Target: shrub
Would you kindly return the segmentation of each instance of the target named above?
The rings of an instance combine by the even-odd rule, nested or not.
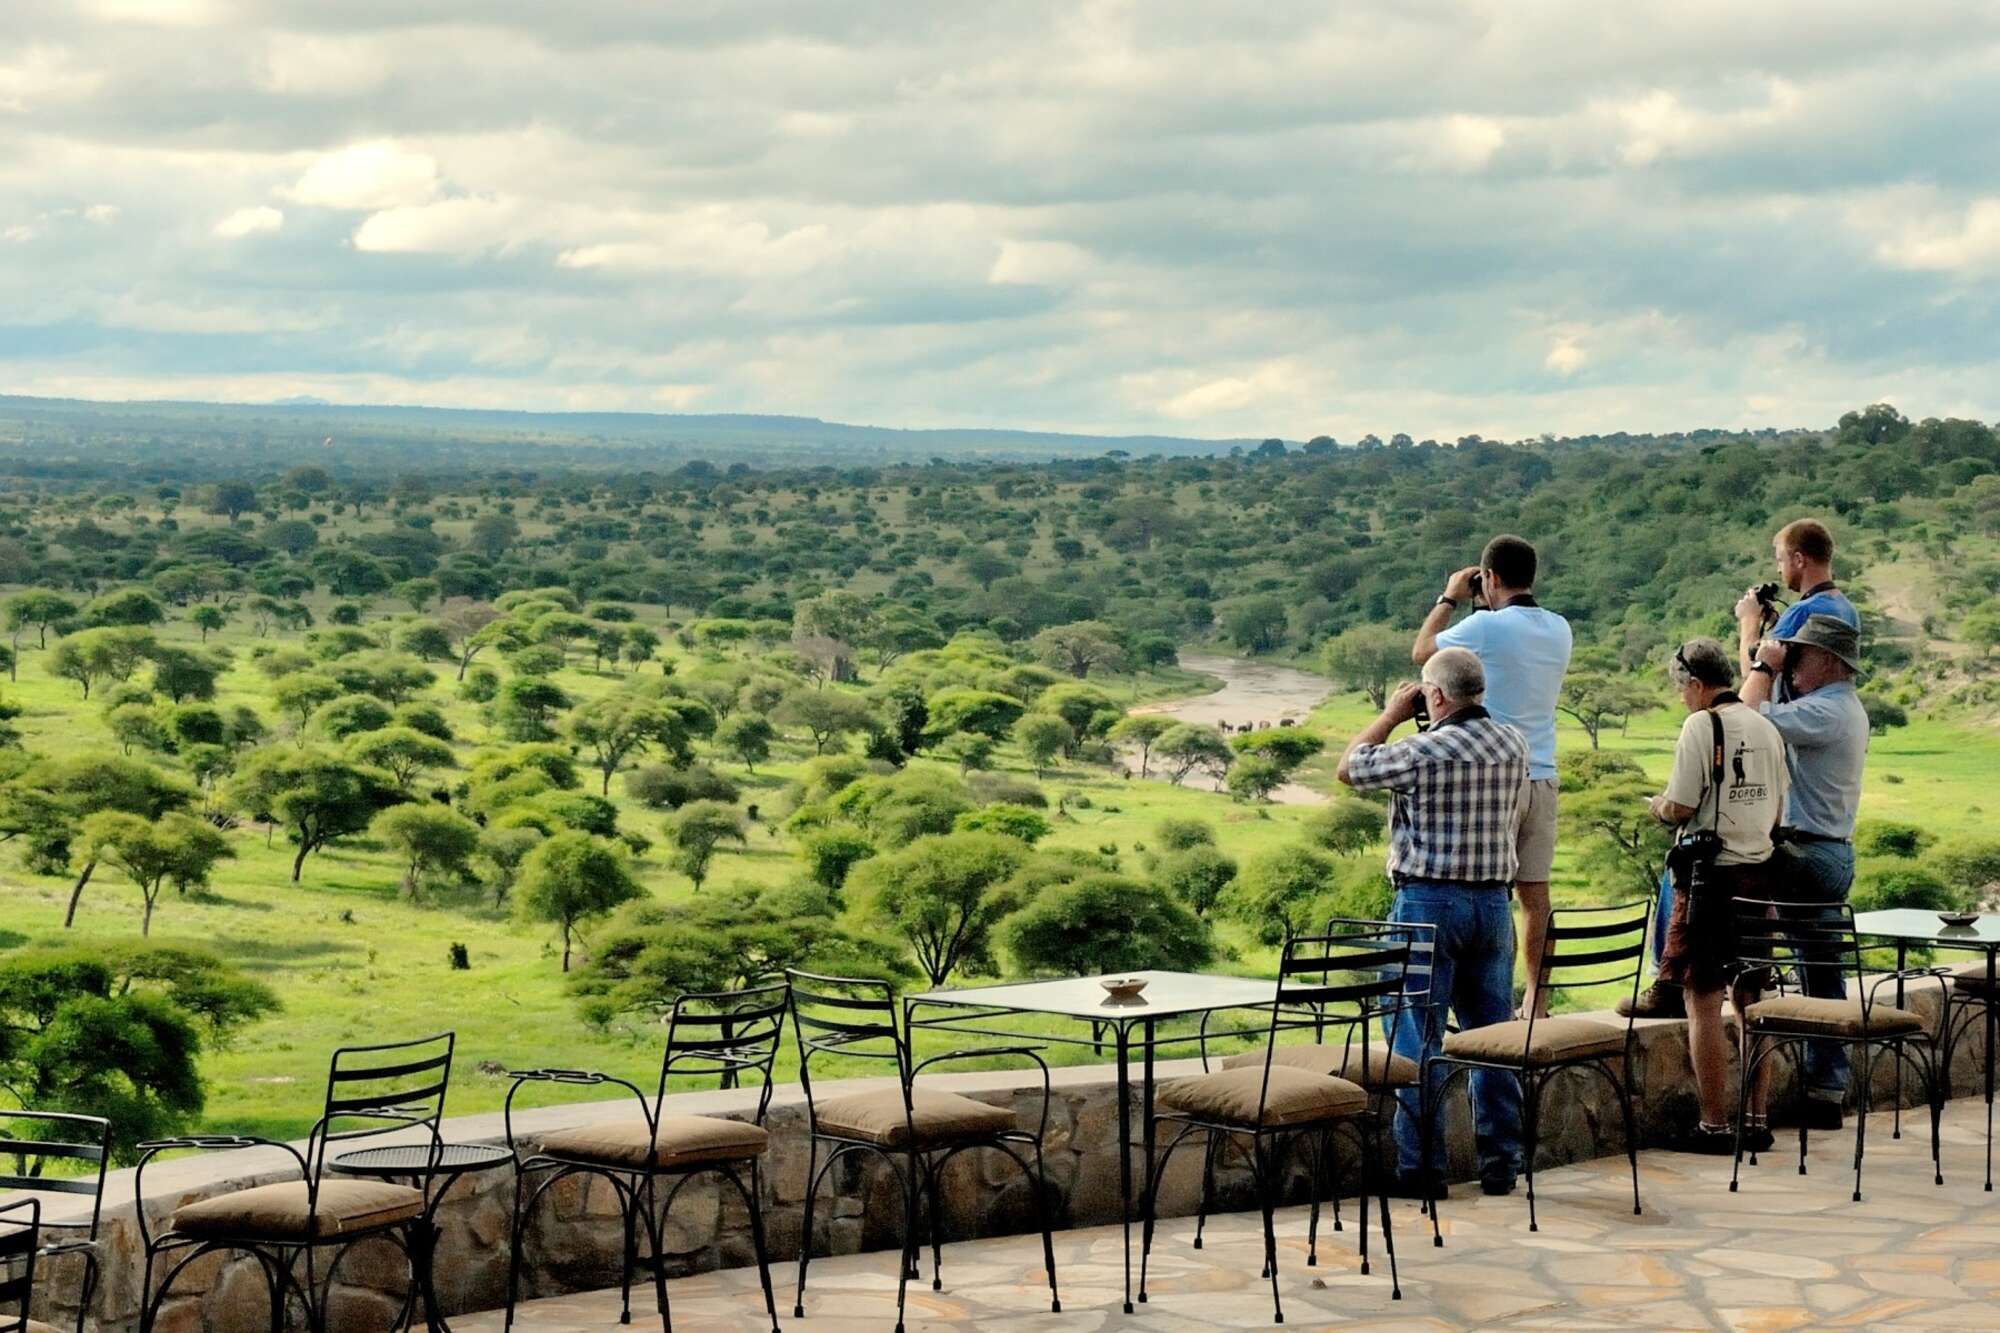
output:
[[[1938,875],[1919,867],[1900,867],[1867,876],[1855,889],[1851,901],[1856,912],[1897,908],[1913,908],[1928,911],[1970,910],[1976,903],[1977,892],[1956,889]]]
[[[1151,969],[1192,970],[1208,964],[1215,954],[1206,924],[1162,890],[1115,874],[1094,874],[1047,890],[1033,903],[1007,920],[1003,930],[1005,945],[1019,967],[1027,971],[1070,976],[1124,973]]]
[[[1197,846],[1215,846],[1216,838],[1214,828],[1205,821],[1197,819],[1169,818],[1162,820],[1155,828],[1155,838],[1161,848],[1167,851],[1184,851]]]
[[[1382,840],[1386,829],[1383,813],[1379,807],[1368,801],[1353,797],[1341,797],[1313,811],[1303,823],[1303,833],[1317,846],[1336,853],[1358,852]]]
[[[740,798],[740,790],[734,782],[705,765],[696,764],[684,769],[676,769],[663,763],[634,768],[625,775],[624,786],[628,797],[653,809],[678,809],[692,801],[709,800],[733,804]]]
[[[1949,883],[1961,887],[1975,899],[1986,886],[2000,880],[2000,841],[1975,838],[1958,838],[1939,846],[1929,857],[1929,868]]]
[[[1155,882],[1173,894],[1198,916],[1205,916],[1220,899],[1237,874],[1238,864],[1212,846],[1197,845],[1161,858],[1153,871]]]
[[[953,831],[987,831],[1011,836],[1031,845],[1052,832],[1052,826],[1044,816],[1034,810],[1004,803],[997,803],[957,815]]]
[[[1934,838],[1915,825],[1885,820],[1868,820],[1862,822],[1856,831],[1855,840],[1857,849],[1865,855],[1890,856],[1907,859],[1916,857],[1934,842]]]

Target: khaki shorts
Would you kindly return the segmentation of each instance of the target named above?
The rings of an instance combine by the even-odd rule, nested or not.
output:
[[[1557,805],[1558,783],[1556,779],[1531,781],[1517,834],[1517,882],[1547,882],[1551,876],[1557,840]]]

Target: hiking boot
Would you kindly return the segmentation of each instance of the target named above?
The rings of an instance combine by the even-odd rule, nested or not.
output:
[[[1489,1196],[1503,1196],[1511,1194],[1514,1190],[1517,1178],[1515,1170],[1510,1166],[1503,1163],[1495,1163],[1482,1168],[1480,1175],[1480,1185],[1483,1194]]]
[[[1639,1018],[1681,1019],[1686,1017],[1683,989],[1679,985],[1657,980],[1637,996],[1636,1003],[1629,997],[1619,999],[1615,1007],[1618,1015]]]

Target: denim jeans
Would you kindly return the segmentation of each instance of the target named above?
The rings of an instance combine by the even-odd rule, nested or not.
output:
[[[1854,848],[1848,842],[1797,841],[1787,845],[1795,868],[1787,898],[1834,905],[1846,902],[1855,876]],[[1801,1081],[1808,1096],[1837,1102],[1844,1098],[1851,1076],[1849,1055],[1846,1046],[1829,1042],[1806,1042]],[[1821,998],[1845,999],[1847,994],[1846,979],[1841,969],[1829,967],[1803,967],[1805,993]]]
[[[1394,921],[1430,923],[1436,928],[1428,1001],[1386,1023],[1394,1052],[1419,1063],[1440,1052],[1448,1008],[1465,1030],[1507,1021],[1513,1017],[1514,930],[1510,896],[1504,889],[1413,879],[1398,888],[1389,918]],[[1470,1076],[1476,1142],[1482,1170],[1502,1168],[1518,1173],[1522,1156],[1522,1094],[1518,1077],[1505,1071],[1475,1070]],[[1417,1088],[1398,1091],[1401,1109],[1394,1126],[1399,1171],[1411,1175],[1422,1166],[1421,1107]],[[1433,1146],[1432,1168],[1442,1170],[1445,1161],[1441,1133]],[[1442,1079],[1441,1070],[1432,1081],[1433,1094]]]

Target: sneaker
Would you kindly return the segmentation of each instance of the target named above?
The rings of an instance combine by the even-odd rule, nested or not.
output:
[[[1503,1196],[1511,1194],[1514,1190],[1516,1182],[1516,1173],[1513,1168],[1504,1164],[1493,1164],[1481,1170],[1480,1183],[1482,1193],[1488,1196]]]
[[[1678,1019],[1686,1017],[1683,988],[1672,983],[1657,980],[1637,996],[1636,1004],[1629,996],[1619,999],[1615,1007],[1621,1017]]]
[[[1438,1172],[1397,1172],[1392,1174],[1386,1191],[1390,1197],[1423,1201],[1449,1199],[1449,1186]]]

